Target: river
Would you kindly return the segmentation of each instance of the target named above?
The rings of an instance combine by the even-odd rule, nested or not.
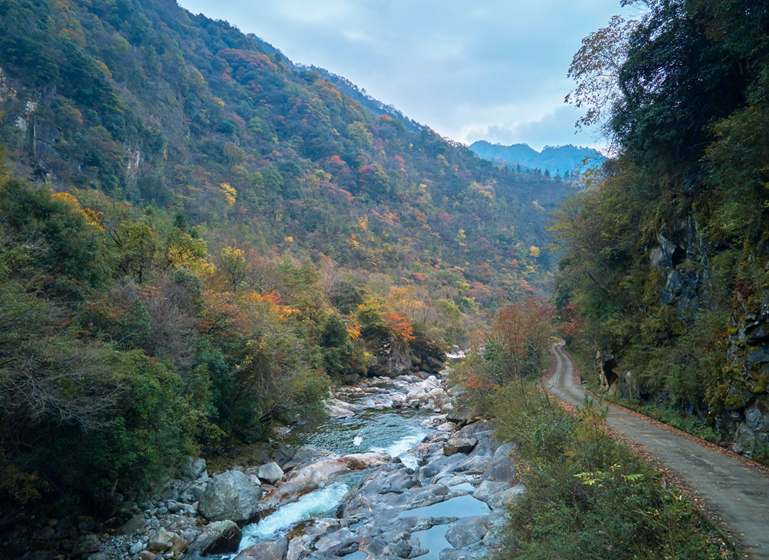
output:
[[[489,507],[492,498],[513,484],[485,481],[484,474],[498,447],[488,423],[476,422],[455,435],[471,437],[475,450],[448,455],[443,446],[459,427],[446,422],[447,395],[435,377],[424,380],[411,376],[390,380],[365,381],[362,387],[344,388],[336,393],[337,405],[352,412],[348,417],[329,418],[319,423],[296,426],[281,442],[295,447],[314,446],[339,456],[369,452],[385,453],[395,459],[381,467],[339,475],[330,483],[278,508],[258,522],[245,526],[239,551],[241,559],[269,543],[290,539],[289,555],[298,558],[343,558],[353,560],[386,556],[419,557],[427,560],[443,558],[476,558],[488,551],[488,544],[495,542],[489,530],[499,526],[503,514]],[[482,500],[472,496],[482,487],[487,488]],[[496,485],[488,497],[489,484]]]

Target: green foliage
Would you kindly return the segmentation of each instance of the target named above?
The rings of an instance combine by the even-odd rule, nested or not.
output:
[[[511,509],[509,522],[504,534],[508,547],[494,557],[537,559],[554,558],[735,558],[718,534],[701,515],[693,504],[685,500],[673,489],[665,489],[659,473],[610,439],[601,428],[606,411],[588,399],[576,419],[548,400],[534,381],[522,385],[510,384],[495,398],[494,410],[504,435],[518,442],[521,461],[518,470],[528,491]]]
[[[620,32],[610,43],[593,43],[597,65],[619,58],[617,89],[612,89],[609,132],[619,151],[616,161],[607,163],[591,177],[593,188],[564,204],[553,229],[559,246],[566,252],[560,263],[555,298],[567,322],[568,336],[594,351],[610,352],[635,381],[625,391],[659,417],[709,437],[723,437],[735,427],[729,411],[742,411],[749,401],[766,393],[738,333],[740,322],[761,312],[769,285],[767,274],[766,156],[769,144],[766,106],[767,12],[744,0],[678,0],[648,3],[649,11],[629,35]],[[608,82],[595,82],[587,88],[604,88]]]

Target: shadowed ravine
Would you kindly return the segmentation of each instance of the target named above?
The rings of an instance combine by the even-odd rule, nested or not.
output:
[[[644,451],[655,458],[676,477],[693,488],[708,505],[720,524],[729,531],[743,557],[755,559],[769,559],[769,476],[762,470],[748,466],[736,458],[703,445],[674,431],[665,429],[611,405],[607,421],[610,428],[642,446]],[[580,406],[584,399],[585,391],[574,382],[574,365],[560,343],[552,346],[557,363],[555,372],[549,383],[550,390],[570,404]]]

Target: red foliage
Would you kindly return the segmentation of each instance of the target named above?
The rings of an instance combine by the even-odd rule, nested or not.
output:
[[[409,320],[404,316],[390,312],[385,314],[385,319],[389,328],[393,333],[397,337],[404,341],[409,341],[414,339],[413,329]]]
[[[405,161],[401,156],[397,155],[393,157],[393,159],[394,161],[401,166],[405,165]]]

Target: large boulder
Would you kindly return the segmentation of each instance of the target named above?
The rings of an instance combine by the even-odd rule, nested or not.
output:
[[[237,524],[230,520],[214,522],[205,527],[204,532],[199,535],[189,548],[187,555],[188,558],[193,558],[215,554],[224,554],[237,552],[242,536],[241,530]]]
[[[392,337],[389,337],[381,341],[380,347],[377,352],[373,355],[369,364],[368,373],[373,376],[396,377],[409,374],[412,368],[412,364],[408,346]]]
[[[276,484],[278,481],[282,480],[284,473],[278,464],[273,461],[260,466],[257,471],[257,477],[262,481],[272,485]]]
[[[485,515],[481,516],[477,516],[462,518],[454,522],[449,525],[445,535],[447,541],[456,548],[463,548],[473,543],[480,541],[485,535],[488,529],[487,528],[493,519],[491,515]]]
[[[239,471],[232,470],[215,475],[212,481],[207,485],[204,493],[200,500],[198,509],[199,513],[211,521],[218,521],[231,520],[237,522],[244,522],[253,518],[258,513],[258,507],[262,494],[262,490],[257,477],[247,475]]]
[[[179,469],[179,474],[190,480],[197,480],[206,470],[206,460],[201,457],[194,459],[189,456]]]
[[[447,414],[446,419],[448,421],[454,422],[460,426],[464,426],[472,422],[477,418],[472,407],[464,405],[452,408]]]
[[[147,545],[147,550],[156,553],[160,552],[161,553],[165,552],[171,549],[175,541],[178,537],[174,534],[162,528],[156,532],[153,532],[150,536]]]
[[[518,475],[515,460],[511,454],[516,445],[512,443],[505,443],[497,448],[492,459],[489,463],[482,479],[498,482],[516,483],[518,479]]]
[[[510,505],[525,492],[525,488],[521,483],[514,486],[508,483],[483,480],[473,494],[476,499],[486,502],[492,510],[500,510]]]
[[[458,453],[467,454],[473,451],[479,440],[473,438],[459,437],[453,437],[444,443],[443,448],[444,453],[447,457]]]

